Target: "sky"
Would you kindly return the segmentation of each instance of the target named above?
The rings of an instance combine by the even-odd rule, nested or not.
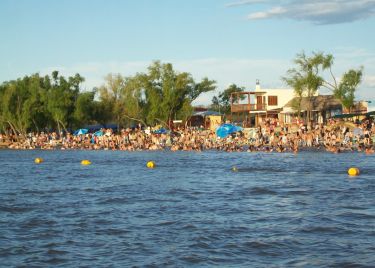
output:
[[[79,72],[86,80],[81,90],[89,90],[104,83],[104,77],[109,73],[119,73],[127,77],[146,70],[153,60],[172,63],[176,71],[191,73],[196,82],[205,77],[217,81],[217,91],[200,96],[194,104],[209,104],[213,96],[233,83],[252,91],[258,78],[262,88],[286,88],[281,79],[292,66],[295,55],[304,51],[308,56],[313,52],[331,53],[334,57],[333,74],[339,79],[346,70],[363,66],[364,77],[356,95],[357,100],[372,101],[371,105],[375,107],[375,0],[105,0],[0,0],[0,82],[11,80],[35,73],[49,74],[56,69],[65,77]],[[330,93],[322,89],[321,93]]]

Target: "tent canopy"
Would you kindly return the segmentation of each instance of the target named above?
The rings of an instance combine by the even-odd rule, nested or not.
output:
[[[224,124],[220,126],[216,129],[216,135],[221,138],[224,138],[228,136],[233,133],[238,132],[243,130],[243,128],[241,127],[230,124]]]
[[[154,134],[166,134],[168,132],[165,128],[161,128],[155,131],[154,130]]]
[[[341,118],[351,118],[357,116],[364,115],[362,114],[353,113],[349,113],[347,114],[338,114],[333,116],[332,118],[340,119]]]
[[[73,134],[74,135],[82,135],[88,133],[88,129],[80,129],[76,130]]]

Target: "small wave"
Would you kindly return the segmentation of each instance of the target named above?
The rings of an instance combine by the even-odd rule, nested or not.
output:
[[[186,193],[187,191],[185,189],[177,188],[173,188],[166,192],[167,195],[178,195],[182,193]]]
[[[256,249],[269,249],[274,247],[275,245],[259,241],[249,241],[244,243],[241,245],[247,248]]]
[[[365,265],[355,262],[337,262],[339,263],[334,263],[329,265],[330,267],[345,268],[372,268],[375,266],[371,265]]]
[[[227,249],[231,249],[231,250],[240,248],[238,244],[236,243],[228,243],[224,245],[224,248]]]
[[[25,189],[20,193],[23,194],[36,194],[34,195],[44,194],[45,192],[46,191],[37,190],[33,190]]]
[[[32,228],[46,226],[53,226],[57,224],[57,222],[52,220],[41,219],[37,218],[33,218],[27,221],[22,223],[21,226],[23,228]]]
[[[96,231],[95,234],[100,235],[112,235],[117,236],[122,235],[127,233],[131,233],[130,232],[129,230],[113,228],[108,228],[110,229],[101,229]]]
[[[212,248],[210,244],[205,242],[200,241],[200,242],[195,243],[190,245],[189,247],[193,249],[210,249]]]
[[[128,201],[129,199],[125,197],[121,198],[117,197],[113,198],[109,198],[103,199],[97,203],[103,205],[112,204],[121,204],[128,203]]]
[[[196,254],[190,254],[192,255],[183,256],[179,259],[186,262],[190,264],[196,264],[204,262],[208,259],[207,258]]]
[[[369,209],[365,207],[353,206],[342,206],[341,208],[345,209],[356,210],[366,210]]]
[[[351,233],[351,231],[341,228],[337,227],[333,227],[317,226],[311,226],[313,227],[308,227],[301,229],[301,232],[308,233],[347,233]]]
[[[0,212],[4,212],[17,213],[21,213],[33,211],[36,208],[32,207],[24,207],[14,206],[8,207],[10,206],[4,206],[0,205]]]
[[[94,224],[99,225],[112,225],[113,223],[113,221],[106,219],[97,219],[93,221]]]
[[[351,218],[351,219],[360,220],[371,220],[375,219],[375,215],[371,214],[362,213],[354,212],[344,212],[346,213],[337,214],[338,217]]]
[[[309,193],[308,191],[304,190],[287,190],[289,191],[285,191],[284,194],[289,195],[308,195]]]
[[[246,193],[254,195],[277,195],[277,192],[268,188],[262,187],[250,187],[252,188],[245,189],[244,193]]]
[[[84,191],[87,192],[93,192],[96,190],[92,188],[85,188]]]
[[[173,225],[178,223],[178,221],[164,221],[156,223],[157,226],[166,226]]]
[[[239,234],[247,233],[249,230],[249,228],[248,227],[244,227],[240,226],[241,227],[233,227],[227,228],[221,231],[224,234],[232,235]]]
[[[47,252],[48,255],[64,255],[69,253],[69,252],[61,250],[49,249]]]
[[[54,257],[54,258],[49,259],[43,262],[46,262],[44,263],[55,265],[65,263],[69,261],[66,259],[58,258]]]
[[[186,230],[195,230],[198,228],[193,224],[188,224],[184,225],[181,229]]]
[[[246,167],[242,167],[244,168],[239,167],[237,170],[238,172],[251,173],[255,172],[257,173],[261,172],[272,173],[283,173],[290,172],[290,170],[288,169],[281,168],[275,167],[271,167],[267,166],[269,167],[250,167],[252,168]]]

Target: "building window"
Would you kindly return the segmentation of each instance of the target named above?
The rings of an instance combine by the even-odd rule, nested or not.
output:
[[[278,104],[278,100],[277,96],[268,96],[268,105],[271,106],[277,106]]]

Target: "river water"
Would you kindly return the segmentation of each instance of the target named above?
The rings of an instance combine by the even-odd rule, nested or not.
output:
[[[356,153],[330,154],[322,152],[301,152],[297,154],[201,152],[135,152],[103,151],[20,151],[0,150],[0,267],[81,267],[183,267],[187,266],[206,267],[375,267],[375,155],[368,156]],[[361,176],[350,177],[345,173],[350,166],[360,167]],[[150,160],[156,161],[156,169],[147,169],[145,163]],[[35,157],[43,157],[45,162],[36,166],[33,161]],[[82,159],[92,160],[92,165],[83,167],[80,163]],[[231,171],[233,166],[237,166],[238,172]]]

